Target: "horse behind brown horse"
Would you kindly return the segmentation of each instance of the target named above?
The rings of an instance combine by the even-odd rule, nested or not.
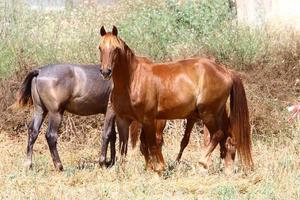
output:
[[[125,42],[117,36],[118,30],[114,26],[112,32],[108,32],[102,27],[100,31],[101,36],[99,47],[100,52],[101,70],[102,75],[108,80],[112,77],[114,86],[111,97],[112,101],[112,105],[117,115],[117,119],[123,126],[119,131],[121,135],[128,135],[128,128],[132,120],[136,120],[142,123],[141,144],[141,149],[145,159],[147,168],[152,168],[157,171],[163,170],[165,166],[160,144],[156,141],[156,121],[160,119],[187,119],[188,123],[200,118],[209,131],[211,136],[206,155],[208,158],[218,143],[220,144],[222,154],[222,158],[230,158],[230,162],[227,162],[225,167],[227,172],[232,171],[236,148],[243,164],[248,167],[253,166],[251,151],[251,139],[248,109],[246,96],[242,81],[235,73],[216,63],[211,60],[203,58],[198,58],[182,60],[176,62],[155,64],[155,63],[147,62],[135,55]],[[224,117],[226,102],[230,96],[230,117]],[[123,148],[121,153],[126,154],[127,148]],[[209,167],[207,161],[203,161],[205,167]],[[126,147],[126,141],[121,141]]]
[[[57,65],[49,65],[35,69],[28,73],[19,90],[19,97],[17,101],[20,105],[33,104],[34,110],[33,117],[28,129],[27,162],[28,167],[32,168],[32,156],[33,146],[39,134],[39,130],[47,114],[49,122],[46,137],[54,164],[57,170],[62,170],[63,168],[57,149],[58,130],[60,126],[64,112],[67,111],[74,114],[83,116],[101,113],[106,114],[104,126],[104,132],[102,135],[102,150],[100,160],[100,164],[105,165],[113,165],[115,160],[115,143],[116,139],[115,124],[115,114],[111,108],[107,107],[112,86],[111,81],[103,80],[97,65],[55,64]],[[107,148],[109,141],[111,149],[111,158],[110,162],[106,162],[106,156]]]

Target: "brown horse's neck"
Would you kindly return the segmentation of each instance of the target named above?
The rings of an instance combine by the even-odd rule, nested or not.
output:
[[[114,89],[119,90],[119,92],[125,93],[129,92],[131,82],[138,64],[138,61],[136,57],[129,47],[125,44],[124,51],[122,54],[116,62],[114,69],[113,76],[112,76],[114,84]]]

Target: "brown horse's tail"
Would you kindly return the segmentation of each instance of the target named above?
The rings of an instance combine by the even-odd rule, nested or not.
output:
[[[31,87],[31,83],[33,78],[37,76],[39,74],[39,70],[37,69],[33,69],[35,70],[30,71],[27,75],[22,84],[18,92],[17,103],[22,107],[28,104],[31,105],[32,105]]]
[[[241,160],[242,164],[247,167],[252,168],[253,167],[252,152],[251,131],[250,129],[249,114],[246,96],[244,87],[242,81],[238,75],[232,73],[233,86],[232,86],[230,98],[230,120],[232,135],[235,142],[237,146],[237,151]]]
[[[130,137],[132,148],[135,148],[139,137],[142,126],[141,125],[138,121],[133,121],[130,126]]]

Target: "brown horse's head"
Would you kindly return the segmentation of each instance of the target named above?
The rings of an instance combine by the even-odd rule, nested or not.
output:
[[[119,58],[121,53],[124,48],[124,45],[121,39],[117,36],[118,32],[117,28],[114,25],[111,32],[106,32],[105,28],[102,26],[100,30],[100,33],[101,37],[99,46],[100,54],[100,60],[101,64],[100,67],[100,71],[102,75],[105,79],[110,79],[113,71],[114,67],[118,61],[118,57]]]

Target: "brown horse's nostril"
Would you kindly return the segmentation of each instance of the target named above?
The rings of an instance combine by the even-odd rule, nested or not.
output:
[[[104,70],[100,70],[100,71],[104,78],[110,78],[112,74],[112,70],[110,69],[106,69]]]

